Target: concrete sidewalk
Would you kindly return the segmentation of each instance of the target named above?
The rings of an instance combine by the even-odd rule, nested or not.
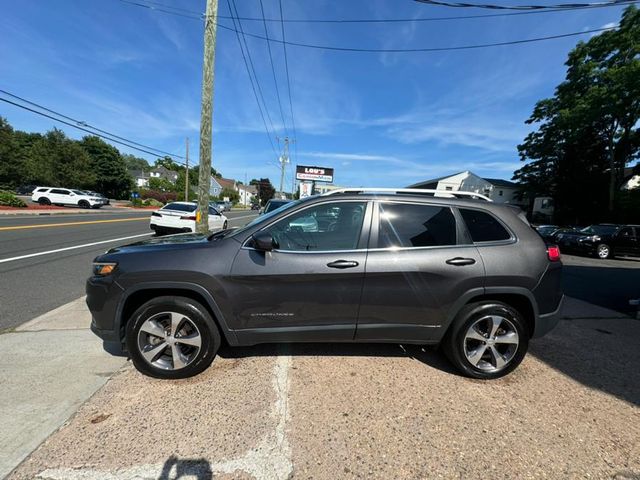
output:
[[[4,477],[58,428],[125,363],[126,359],[109,356],[102,349],[101,342],[89,331],[90,317],[83,297],[24,324],[12,332],[0,335],[0,423],[2,430],[0,437],[0,479]]]

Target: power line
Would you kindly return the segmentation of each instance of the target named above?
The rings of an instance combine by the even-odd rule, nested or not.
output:
[[[511,41],[491,43],[466,45],[449,47],[431,47],[407,49],[385,49],[329,46],[325,45],[309,44],[298,42],[285,41],[270,37],[268,38],[260,35],[244,32],[246,36],[277,43],[304,48],[334,51],[371,53],[411,53],[428,52],[451,51],[476,49],[512,45],[524,44],[583,35],[611,30],[618,27],[608,27],[564,34],[562,34]],[[218,23],[218,27],[222,29],[238,33],[237,29]],[[617,5],[635,4],[639,2],[635,1],[633,2],[615,4]],[[613,4],[609,5],[606,6],[614,6]]]
[[[249,62],[250,67],[254,77],[258,92],[271,127],[271,131],[275,133],[275,129],[269,111],[269,109],[265,100],[264,96],[254,65],[248,44],[241,21],[238,20],[238,26],[240,30]],[[236,18],[238,16],[238,12],[235,0],[231,0],[235,13]]]
[[[71,121],[75,123],[91,129],[117,139],[119,139],[146,149],[154,150],[159,153],[180,158],[184,158],[182,156],[151,147],[128,139],[111,133],[93,126],[83,121],[78,120],[48,108],[2,89],[0,89],[0,92],[11,97],[53,114]]]
[[[0,101],[2,101],[15,106],[58,122],[86,132],[109,141],[125,146],[132,149],[158,157],[157,154],[147,150],[133,146],[124,142],[118,141],[101,134],[95,133],[94,131],[81,127],[77,125],[36,110],[4,98],[0,98]],[[179,161],[175,162],[184,165],[184,163]]]
[[[136,1],[126,0],[119,0],[120,2],[148,9],[186,18],[196,19],[200,20],[200,19],[204,18],[204,14],[196,12],[191,12],[193,15],[181,13],[175,11],[167,10],[170,8],[174,8],[163,4],[161,8],[148,4],[150,3],[154,3],[158,5],[156,2],[149,2],[145,3]]]
[[[481,4],[458,2],[450,2],[442,0],[413,0],[419,3],[457,8],[477,8],[503,10],[533,10],[566,9],[612,6],[616,6],[628,4],[630,0],[615,0],[606,2],[586,3],[554,4],[556,5],[507,5],[485,4]]]
[[[410,53],[429,52],[450,51],[476,49],[501,46],[521,44],[550,40],[601,32],[611,30],[618,27],[614,26],[568,33],[528,39],[500,42],[480,44],[476,44],[448,47],[435,47],[392,49],[345,47],[311,44],[297,42],[285,41],[249,33],[244,33],[248,36],[277,43],[304,48],[324,50],[350,52],[371,53]],[[220,28],[233,31],[233,29],[229,27],[219,24]]]
[[[275,70],[271,49],[271,45],[269,41],[267,41],[267,45],[268,51],[274,83],[280,113],[283,124],[283,128],[285,132],[285,135],[288,135],[286,124],[284,116],[280,94],[277,80]],[[264,28],[265,32],[265,37],[269,38],[267,26],[264,13],[263,0],[260,0],[261,16],[262,14]]]
[[[260,114],[269,142],[274,153],[277,158],[278,154],[274,146],[272,138],[268,128],[256,89],[254,83],[249,66],[244,51],[241,39],[240,38],[240,33],[235,26],[235,18],[232,18],[234,29],[229,29],[229,30],[235,31],[238,42],[241,52],[242,56],[250,81],[253,93],[257,103]],[[233,11],[231,7],[230,0],[227,0],[227,4],[229,9],[233,17]],[[218,27],[222,26],[218,23]]]
[[[333,24],[363,24],[410,23],[431,22],[489,18],[551,13],[568,12],[576,10],[605,8],[637,4],[639,0],[624,0],[617,2],[605,2],[601,4],[582,4],[587,6],[558,8],[550,7],[545,9],[521,11],[504,13],[497,13],[474,15],[463,15],[436,17],[402,18],[393,18],[377,19],[367,18],[345,19],[300,19],[288,18],[284,19],[274,18],[248,17],[238,17],[218,15],[219,19],[230,19],[235,18],[244,21],[279,23],[283,22],[288,23]],[[128,0],[119,0],[121,2],[167,13],[174,14],[174,12],[163,11],[161,8],[152,8],[153,5],[158,5],[165,8],[174,8],[178,10],[191,13],[193,16],[187,18],[201,19],[204,14],[196,11],[180,9],[149,0],[134,1]],[[141,2],[143,1],[152,5],[147,5]]]
[[[296,158],[297,163],[297,135],[293,110],[290,77],[288,63],[288,58],[287,53],[285,31],[284,22],[281,22],[281,28],[282,40],[284,55],[285,68],[287,83],[288,97],[290,109],[291,122],[293,134],[294,147],[294,151]],[[280,18],[283,19],[282,0],[279,0],[279,4]],[[268,38],[266,42],[269,42]]]

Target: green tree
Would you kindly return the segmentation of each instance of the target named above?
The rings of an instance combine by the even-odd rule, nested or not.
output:
[[[529,134],[518,148],[521,158],[529,163],[514,173],[514,177],[523,185],[523,191],[530,196],[550,194],[554,197],[559,220],[572,222],[598,219],[607,216],[611,219],[626,165],[636,158],[640,149],[640,134],[638,128],[640,117],[640,11],[631,5],[624,12],[618,29],[605,32],[577,45],[568,55],[566,79],[556,89],[554,97],[539,101],[527,123],[539,125],[537,130]]]
[[[149,189],[164,192],[177,192],[178,190],[175,184],[168,180],[164,178],[160,177],[150,177],[149,180]]]
[[[224,199],[225,197],[229,198],[229,201],[234,204],[238,203],[240,201],[240,197],[239,193],[232,189],[228,188],[223,188],[220,194],[219,195],[219,199]]]
[[[151,168],[148,162],[144,159],[131,154],[124,154],[122,156],[126,166],[127,170],[132,171],[141,171],[148,172]]]
[[[81,147],[86,151],[90,158],[92,169],[96,176],[95,186],[97,190],[105,195],[115,198],[128,198],[133,182],[127,170],[125,162],[119,151],[114,147],[108,144],[98,137],[92,136],[85,136],[80,143]]]
[[[253,179],[250,181],[250,185],[255,185],[258,190],[258,198],[261,205],[265,205],[267,201],[274,197],[275,193],[275,189],[268,178],[263,178],[259,179]]]
[[[23,159],[21,159],[18,151],[13,128],[4,117],[0,117],[0,188],[13,189],[23,181],[25,169]]]

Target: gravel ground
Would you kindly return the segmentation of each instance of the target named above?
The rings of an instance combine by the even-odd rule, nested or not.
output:
[[[301,479],[370,478],[640,478],[640,321],[628,319],[592,320],[563,321],[551,334],[532,343],[530,354],[513,374],[497,381],[485,382],[459,377],[437,351],[393,345],[299,345],[287,347],[265,346],[225,351],[204,374],[187,381],[158,381],[142,377],[129,366],[107,384],[78,413],[10,475],[9,479],[75,479],[228,478]]]

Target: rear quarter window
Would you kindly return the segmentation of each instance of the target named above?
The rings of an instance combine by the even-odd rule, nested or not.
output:
[[[510,239],[511,235],[497,219],[491,214],[479,210],[465,209],[460,209],[460,212],[471,236],[473,242],[485,242],[502,241]]]

